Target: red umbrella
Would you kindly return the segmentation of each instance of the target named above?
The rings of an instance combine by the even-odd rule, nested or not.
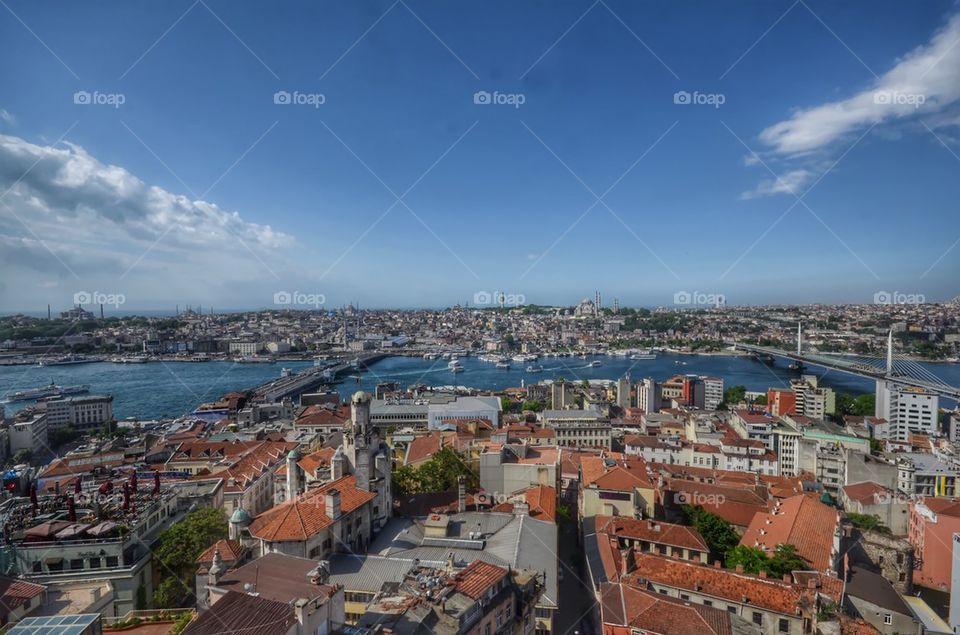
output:
[[[81,492],[81,484],[82,478],[78,476],[75,482],[75,486],[74,490],[75,494],[80,494]]]
[[[30,501],[32,504],[32,514],[35,516],[38,510],[38,505],[37,492],[36,485],[32,483],[30,491]]]
[[[131,476],[130,481],[130,485],[132,489],[136,492],[138,485],[137,473],[134,471]]]
[[[68,514],[69,512],[68,519],[72,522],[76,522],[77,519],[75,507],[75,502],[73,497],[69,497],[67,501],[68,505]]]
[[[129,509],[130,501],[130,490],[127,483],[123,483],[123,504],[122,509],[125,511]]]
[[[159,471],[154,471],[154,486],[153,495],[158,495],[160,492],[160,475]]]
[[[112,490],[113,486],[111,481],[107,480],[99,486],[99,492],[101,495],[105,495],[109,494]]]

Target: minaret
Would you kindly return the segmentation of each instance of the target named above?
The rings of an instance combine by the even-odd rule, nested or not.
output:
[[[886,370],[887,374],[892,374],[893,370],[893,338],[892,327],[888,334],[887,353],[886,366]]]
[[[294,500],[299,494],[299,469],[298,462],[300,457],[297,449],[293,449],[287,454],[286,465],[287,500]]]

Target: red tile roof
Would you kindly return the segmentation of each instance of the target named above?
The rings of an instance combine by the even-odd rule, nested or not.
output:
[[[351,415],[350,406],[346,404],[333,408],[320,404],[316,404],[307,407],[301,412],[294,422],[296,426],[344,426],[350,419]]]
[[[746,597],[750,604],[786,615],[796,615],[797,608],[813,607],[815,599],[815,590],[803,588],[780,580],[761,577],[655,555],[635,552],[636,567],[620,580],[638,582],[648,581],[676,588],[689,590],[739,603]]]
[[[250,534],[261,539],[273,542],[292,542],[305,540],[332,524],[333,520],[325,514],[325,496],[328,491],[336,489],[340,494],[341,512],[345,514],[353,511],[375,498],[375,494],[358,488],[354,476],[350,475],[326,484],[322,487],[309,491],[303,496],[276,506],[257,516],[250,527]]]
[[[709,548],[698,532],[691,527],[664,522],[657,520],[639,520],[627,517],[597,516],[595,521],[598,534],[602,532],[614,537],[630,538],[704,552],[708,552]]]
[[[307,473],[317,479],[317,470],[329,470],[333,456],[335,455],[336,449],[328,447],[319,450],[303,457],[298,461],[298,465]]]
[[[661,595],[639,587],[605,582],[601,585],[600,598],[602,622],[606,624],[627,627],[661,635],[728,635],[732,634],[731,619],[726,611]]]
[[[24,605],[27,601],[40,595],[46,590],[45,586],[29,582],[16,578],[0,575],[0,614],[3,618],[4,624],[9,613]]]
[[[236,562],[242,558],[245,550],[242,546],[239,541],[231,540],[221,539],[206,549],[194,562],[198,564],[203,564],[212,563],[215,552],[219,550],[223,561],[227,563]]]
[[[236,591],[229,591],[207,610],[199,614],[183,631],[183,635],[221,635],[225,633],[243,633],[261,635],[285,635],[297,621],[292,606],[286,603],[269,600]]]
[[[779,544],[791,544],[795,546],[799,556],[808,562],[816,571],[827,571],[833,568],[833,543],[839,520],[839,514],[836,509],[820,502],[814,494],[794,496],[777,502],[770,511],[756,514],[742,538],[740,544],[773,552]]]
[[[849,499],[865,505],[888,504],[894,500],[895,492],[890,489],[875,482],[869,481],[848,485],[842,488],[845,494]]]
[[[475,600],[480,598],[492,587],[501,581],[508,573],[507,569],[480,560],[476,560],[467,567],[458,573],[455,577],[455,587],[457,591]]]

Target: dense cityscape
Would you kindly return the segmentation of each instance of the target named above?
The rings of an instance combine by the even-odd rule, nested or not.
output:
[[[960,1],[704,0],[457,0],[186,0],[140,1],[0,0],[0,378],[0,635],[960,635]]]

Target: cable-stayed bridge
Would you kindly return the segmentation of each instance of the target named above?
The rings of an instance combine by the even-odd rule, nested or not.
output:
[[[802,331],[798,324],[796,350],[792,352],[735,341],[726,341],[728,345],[738,349],[761,355],[792,360],[801,364],[813,365],[865,378],[884,381],[894,385],[925,390],[931,393],[954,400],[960,401],[960,387],[950,385],[919,363],[893,354],[892,332],[888,335],[887,358],[853,355],[803,352]]]

